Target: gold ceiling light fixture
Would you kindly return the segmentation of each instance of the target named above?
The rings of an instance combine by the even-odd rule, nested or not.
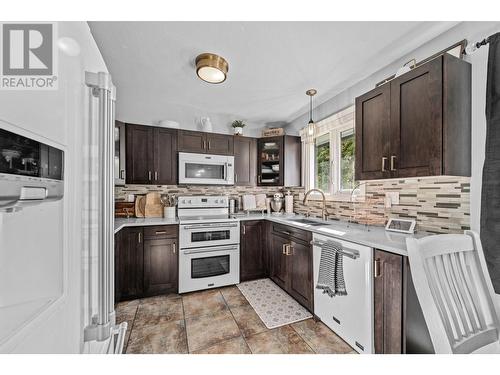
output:
[[[316,129],[316,125],[313,120],[313,106],[312,108],[313,100],[313,96],[317,94],[317,90],[315,89],[310,89],[306,91],[306,96],[307,94],[310,98],[310,119],[307,126],[307,136],[311,139],[313,139],[315,135]]]
[[[228,71],[228,64],[226,60],[222,57],[218,55],[211,53],[204,53],[196,56],[196,72],[199,78],[206,82],[214,84],[218,84],[223,82],[226,80]]]

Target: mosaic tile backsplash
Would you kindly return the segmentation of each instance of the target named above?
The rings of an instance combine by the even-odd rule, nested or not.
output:
[[[384,225],[389,218],[409,218],[416,219],[417,224],[416,229],[420,231],[426,231],[436,233],[460,233],[470,228],[470,177],[436,177],[430,178],[426,177],[400,180],[389,180],[371,181],[366,183],[366,201],[346,202],[327,202],[327,208],[331,218],[375,225]],[[384,206],[385,192],[399,191],[400,200],[399,205],[393,205],[389,209]],[[294,211],[298,213],[306,213],[309,208],[303,206],[301,201],[297,198],[294,202]],[[313,207],[312,215],[321,216],[321,203],[316,201],[307,204]]]
[[[366,193],[365,200],[353,202],[327,201],[327,208],[330,219],[350,221],[375,225],[384,225],[388,218],[414,218],[417,222],[417,230],[438,233],[458,233],[470,228],[470,177],[427,177],[421,178],[386,180],[366,182]],[[166,185],[162,186],[146,185],[128,185],[115,188],[115,195],[117,200],[125,200],[126,194],[145,194],[149,192],[169,193],[179,195],[221,195],[228,194],[233,197],[248,194],[264,193],[270,196],[277,192],[283,192],[284,188],[276,187],[189,186]],[[304,192],[304,188],[290,188],[294,196],[294,212],[299,213],[310,212],[311,216],[321,217],[321,201],[310,201],[305,208],[300,198]],[[384,207],[385,193],[391,191],[399,191],[400,203],[389,208]]]

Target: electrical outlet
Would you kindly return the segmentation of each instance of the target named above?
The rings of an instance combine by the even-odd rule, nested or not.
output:
[[[395,191],[397,192],[386,192],[386,194],[385,194],[387,198],[390,198],[391,205],[399,205],[400,200],[399,197],[399,192]]]

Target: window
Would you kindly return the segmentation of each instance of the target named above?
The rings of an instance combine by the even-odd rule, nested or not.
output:
[[[329,134],[326,134],[315,139],[315,145],[315,187],[324,191],[329,192],[330,176],[331,171],[330,168],[331,163],[330,160],[330,141]]]
[[[304,182],[306,189],[316,188],[322,190],[332,200],[344,200],[349,199],[352,191],[357,185],[354,179],[355,147],[354,120],[354,105],[317,123],[314,138],[309,138],[304,129],[302,133],[304,156],[303,160]]]
[[[355,152],[354,130],[352,129],[341,131],[340,136],[340,191],[351,191],[354,187],[354,164]]]

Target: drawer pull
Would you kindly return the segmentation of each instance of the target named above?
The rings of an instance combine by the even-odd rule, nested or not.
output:
[[[381,262],[379,258],[376,258],[374,262],[374,277],[377,278],[381,276],[381,269],[380,264]]]
[[[336,323],[340,325],[341,324],[339,319],[338,319],[334,316],[332,316],[332,318]]]
[[[381,167],[381,171],[384,172],[386,172],[386,166],[385,168],[386,162],[389,159],[386,157],[382,157]]]
[[[167,232],[165,231],[156,231],[156,233],[155,231],[156,235],[160,235],[167,234]]]
[[[396,156],[394,155],[392,155],[390,159],[390,170],[392,171],[396,171],[395,164],[396,160]]]

